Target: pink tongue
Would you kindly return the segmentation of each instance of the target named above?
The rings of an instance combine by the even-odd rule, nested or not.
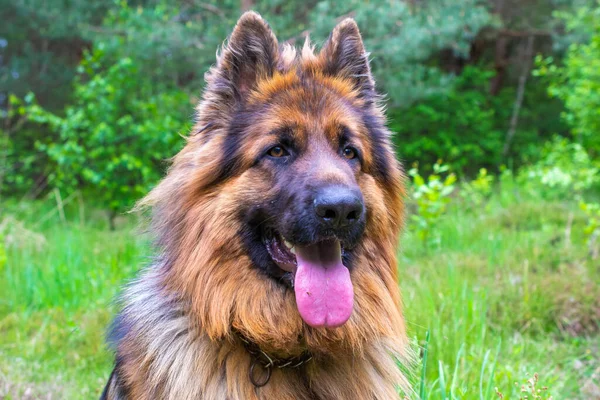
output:
[[[348,269],[342,264],[340,243],[336,240],[328,240],[309,246],[296,246],[297,268],[294,283],[297,306],[301,316],[306,323],[313,327],[336,327],[342,325],[349,319],[353,309],[353,288]]]

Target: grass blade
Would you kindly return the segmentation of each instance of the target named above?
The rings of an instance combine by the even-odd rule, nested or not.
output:
[[[442,400],[446,400],[447,399],[446,390],[446,384],[445,380],[443,364],[441,360],[438,361],[439,371],[439,383],[440,391],[442,396]]]
[[[426,391],[425,386],[426,368],[428,355],[428,347],[430,338],[430,334],[429,330],[427,331],[426,332],[425,343],[423,349],[423,358],[421,375],[420,390],[420,399],[423,400],[425,399],[425,395]]]
[[[456,383],[458,372],[459,364],[462,357],[462,355],[464,351],[464,342],[459,349],[456,360],[452,378],[452,381],[449,394],[450,398],[452,398],[455,392]]]
[[[484,400],[485,398],[483,395],[483,379],[489,356],[490,350],[488,349],[485,354],[480,373],[479,389],[480,395],[480,400]]]
[[[495,373],[497,362],[500,352],[502,340],[500,338],[497,348],[495,357],[493,363],[491,372],[489,378],[486,391],[486,399],[489,399],[491,394],[491,390],[493,385],[493,381]]]

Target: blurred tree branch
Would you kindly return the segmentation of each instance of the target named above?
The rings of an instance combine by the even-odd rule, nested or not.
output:
[[[553,32],[545,30],[532,29],[520,31],[516,30],[506,29],[502,29],[498,31],[498,35],[513,37],[519,37],[542,36],[552,36]]]
[[[527,41],[526,47],[523,53],[524,62],[524,66],[518,82],[517,96],[515,100],[514,106],[509,128],[503,148],[503,157],[507,156],[516,131],[519,115],[523,101],[527,79],[531,72],[531,66],[532,66],[535,36],[530,34]]]
[[[84,29],[95,33],[99,33],[108,35],[119,36],[123,36],[123,37],[127,36],[127,32],[124,30],[109,29],[104,27],[87,25],[83,27]]]

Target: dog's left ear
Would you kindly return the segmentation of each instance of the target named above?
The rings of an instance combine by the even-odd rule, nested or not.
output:
[[[320,55],[324,66],[324,72],[329,75],[336,76],[341,76],[352,80],[354,84],[354,88],[360,92],[361,96],[369,98],[374,94],[375,85],[369,66],[368,54],[365,50],[359,29],[355,21],[348,17],[337,25],[324,45]]]

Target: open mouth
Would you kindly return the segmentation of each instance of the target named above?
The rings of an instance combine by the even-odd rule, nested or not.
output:
[[[296,250],[294,245],[285,239],[277,232],[270,231],[263,236],[263,241],[268,252],[277,266],[283,270],[295,274],[296,269],[297,267]]]
[[[268,252],[279,268],[292,274],[298,310],[303,320],[312,327],[337,327],[343,324],[350,318],[353,308],[353,288],[348,268],[342,263],[342,245],[338,239],[326,239],[310,245],[297,245],[286,240],[279,234],[275,232],[270,232],[264,236],[263,241]]]

